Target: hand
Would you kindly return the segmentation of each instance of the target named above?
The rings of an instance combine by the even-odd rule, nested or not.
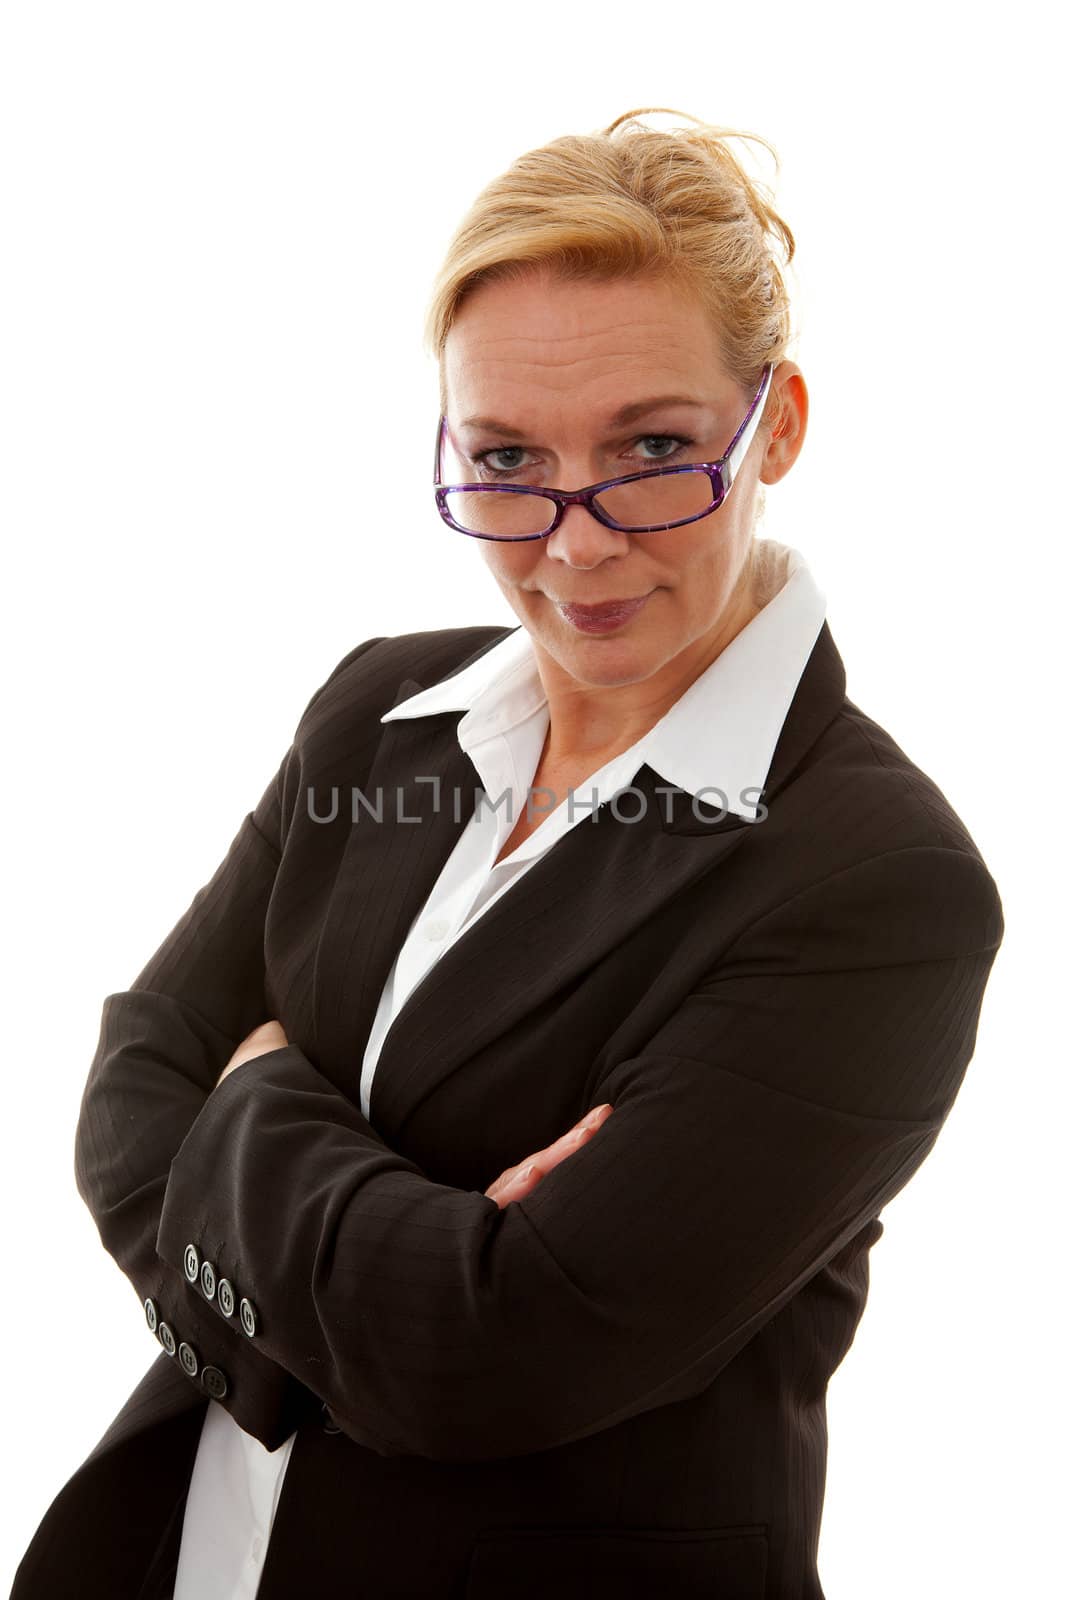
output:
[[[220,1075],[216,1087],[220,1084],[230,1072],[243,1063],[269,1051],[287,1046],[289,1042],[281,1024],[275,1020],[270,1020],[259,1025],[250,1032],[237,1048]]]
[[[606,1103],[597,1107],[551,1145],[535,1153],[524,1161],[504,1171],[485,1192],[488,1197],[494,1199],[501,1209],[513,1201],[521,1199],[528,1195],[545,1174],[590,1140],[614,1109]]]

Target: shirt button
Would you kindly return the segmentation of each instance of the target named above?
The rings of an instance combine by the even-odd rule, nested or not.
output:
[[[251,1552],[253,1560],[258,1563],[261,1559],[263,1547],[262,1539],[257,1535],[252,1541]]]
[[[444,938],[448,931],[448,923],[440,919],[431,920],[426,926],[425,931],[426,938],[435,941]]]

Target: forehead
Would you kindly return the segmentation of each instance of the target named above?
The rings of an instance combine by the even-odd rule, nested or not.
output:
[[[509,407],[566,409],[572,416],[605,406],[614,409],[635,391],[682,390],[711,401],[722,398],[733,388],[722,367],[718,334],[710,313],[691,292],[662,278],[632,277],[603,282],[589,281],[567,282],[539,270],[515,281],[500,280],[478,285],[462,303],[444,346],[443,374],[451,415]]]

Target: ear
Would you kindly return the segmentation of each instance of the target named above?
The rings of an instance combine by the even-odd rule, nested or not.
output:
[[[789,471],[801,450],[806,432],[808,415],[808,392],[804,378],[796,363],[787,361],[777,366],[772,379],[772,395],[768,397],[769,410],[777,400],[777,416],[765,448],[759,481],[766,484],[776,483]]]

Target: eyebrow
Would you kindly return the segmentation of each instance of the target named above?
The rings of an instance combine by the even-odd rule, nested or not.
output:
[[[666,406],[680,405],[700,409],[711,409],[705,403],[686,395],[665,395],[630,403],[620,408],[607,419],[606,426],[610,428],[627,424],[650,412]],[[465,419],[459,426],[463,428],[479,428],[504,436],[515,438],[523,437],[525,431],[487,416],[476,415]]]

